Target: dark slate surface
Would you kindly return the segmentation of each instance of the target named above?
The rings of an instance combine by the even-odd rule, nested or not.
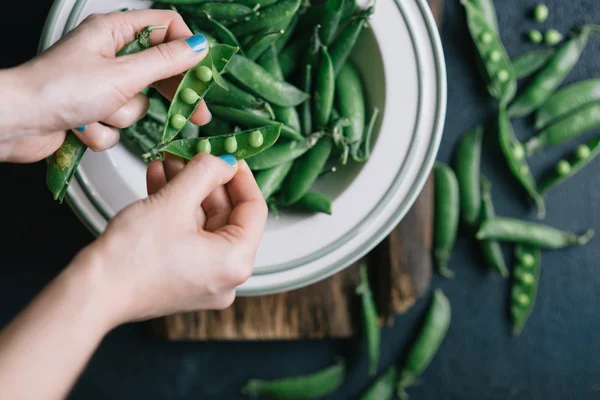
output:
[[[599,238],[586,247],[544,254],[539,297],[534,313],[520,338],[512,338],[507,320],[508,285],[499,276],[489,273],[482,267],[469,239],[460,239],[451,263],[457,278],[452,282],[435,277],[433,284],[444,289],[451,301],[454,315],[449,333],[433,363],[423,376],[420,385],[410,390],[411,399],[596,399],[600,397],[600,308],[596,304],[600,291]],[[356,350],[359,342],[355,340],[276,343],[170,343],[152,338],[145,324],[134,324],[118,328],[106,338],[73,392],[71,399],[236,399],[238,386],[248,377],[276,377],[307,372],[326,366],[339,354],[353,361],[360,357],[343,389],[330,399],[352,399],[366,386],[364,354]],[[0,272],[0,326],[5,324],[67,263],[74,253],[93,239],[67,207],[52,202],[44,184],[44,166],[38,165],[1,165],[3,218],[2,258]],[[461,131],[494,116],[494,104],[486,96],[475,68],[462,13],[458,1],[447,0],[442,34],[448,68],[448,116],[439,159],[447,162]],[[596,0],[548,0],[552,16],[543,27],[535,24],[524,15],[535,2],[531,0],[501,0],[497,5],[502,35],[511,57],[529,49],[522,36],[527,29],[553,27],[565,32],[571,27],[586,22],[600,22],[600,7]],[[557,227],[580,231],[590,227],[600,228],[600,211],[595,203],[600,197],[599,159],[577,176],[553,191],[548,198],[548,223]],[[0,28],[3,38],[1,67],[14,66],[34,56],[42,26],[50,5],[49,1],[20,0],[6,3]],[[496,206],[499,214],[532,219],[534,213],[523,206],[522,198],[511,190],[512,180],[505,175],[505,166],[488,139],[484,171],[493,181]],[[398,318],[394,328],[384,330],[382,366],[401,359],[422,318],[427,302],[422,299],[410,312]],[[599,75],[600,37],[591,41],[582,61],[567,80],[572,81]],[[531,161],[537,172],[554,162],[565,149],[561,147]],[[531,134],[525,124],[517,124],[519,137]]]

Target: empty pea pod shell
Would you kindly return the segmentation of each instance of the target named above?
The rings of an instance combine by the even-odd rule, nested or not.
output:
[[[591,25],[584,25],[579,31],[557,49],[555,54],[512,103],[509,108],[509,115],[512,117],[522,117],[530,114],[544,104],[547,99],[551,96],[577,63],[586,45],[591,34],[599,29],[595,26]]]
[[[550,97],[536,113],[535,127],[539,129],[543,128],[553,122],[559,120],[583,106],[591,103],[600,101],[600,79],[595,78],[575,83],[559,90]]]
[[[463,135],[458,145],[458,149],[456,154],[455,169],[459,186],[459,194],[462,219],[469,225],[474,225],[479,221],[481,206],[480,174],[481,154],[481,149],[483,133],[483,126],[480,125]]]
[[[547,64],[554,55],[556,51],[552,48],[544,49],[535,50],[525,53],[518,57],[512,60],[513,68],[514,68],[517,79],[525,78],[533,74],[538,71]]]
[[[494,240],[482,240],[480,243],[483,255],[488,265],[499,273],[504,278],[508,277],[508,271],[500,243]],[[495,217],[495,211],[491,196],[491,183],[486,177],[482,175],[480,180],[481,182],[481,208],[480,223],[482,223],[489,219]]]
[[[431,304],[428,311],[423,325],[415,343],[411,346],[406,363],[401,371],[397,391],[397,396],[401,398],[406,398],[405,389],[413,385],[424,370],[428,367],[442,342],[449,328],[451,320],[451,305],[441,289],[436,289],[433,294]]]
[[[539,248],[520,245],[515,246],[515,258],[516,264],[513,273],[513,281],[511,289],[511,315],[513,322],[513,334],[518,335],[523,329],[532,311],[536,299],[541,268],[541,252]],[[524,262],[529,257],[533,262]]]
[[[543,198],[539,193],[534,179],[525,158],[525,151],[524,147],[519,140],[515,137],[512,125],[505,109],[500,108],[498,118],[498,134],[501,149],[511,172],[537,206],[538,210],[538,217],[542,219],[545,215],[545,204]]]
[[[287,161],[271,168],[262,170],[255,174],[255,179],[265,200],[269,200],[273,194],[279,190],[285,178],[291,169],[294,161]]]
[[[545,149],[575,138],[584,133],[596,127],[600,126],[600,103],[591,103],[586,105],[559,121],[548,126],[526,142],[525,146],[528,155],[536,154]]]
[[[445,277],[451,277],[455,274],[447,267],[456,239],[459,222],[459,209],[460,205],[458,184],[456,176],[450,167],[437,161],[434,167],[435,209],[434,256],[438,273]]]
[[[280,25],[290,21],[298,10],[301,4],[301,0],[280,0],[274,4],[264,8],[258,12],[253,14],[244,20],[232,25],[230,29],[233,34],[239,37],[243,36],[265,29]]]
[[[359,398],[359,400],[391,400],[394,395],[398,378],[399,372],[395,366],[391,366],[369,386],[369,387]]]
[[[568,173],[564,174],[559,171],[557,167],[554,167],[543,175],[539,188],[540,193],[544,194],[553,187],[579,172],[583,168],[600,153],[600,135],[598,135],[589,141],[577,147],[575,151],[566,157],[564,159],[570,167]]]
[[[219,45],[212,48],[204,59],[186,73],[178,87],[168,112],[168,122],[164,128],[160,144],[167,143],[175,138],[180,130],[175,127],[170,122],[172,117],[176,115],[181,115],[187,120],[191,117],[205,95],[214,83],[214,79],[208,82],[203,82],[196,77],[196,69],[204,66],[212,69],[213,66],[219,73],[223,71],[228,62],[231,58],[238,50],[238,48],[225,45]],[[186,88],[190,88],[198,94],[198,98],[194,104],[188,104],[179,98],[181,91]]]
[[[369,366],[368,371],[369,376],[375,376],[377,372],[380,357],[381,337],[378,310],[369,283],[367,267],[364,263],[359,269],[359,273],[360,281],[356,288],[356,293],[360,296],[361,300],[363,321],[363,331],[366,337],[367,345]]]
[[[522,244],[545,249],[557,249],[577,245],[583,245],[589,242],[594,236],[594,230],[589,230],[580,236],[570,232],[563,231],[544,225],[516,219],[499,217],[495,217],[483,222],[476,236],[477,240],[486,240],[488,239]]]
[[[269,150],[252,157],[247,160],[249,167],[253,170],[260,170],[272,168],[278,165],[298,158],[314,147],[314,146],[322,136],[322,133],[316,133],[300,141],[290,141],[276,144],[269,149]]]
[[[229,134],[204,138],[198,138],[175,140],[160,146],[159,147],[144,155],[144,159],[150,159],[156,156],[156,152],[167,152],[188,160],[192,159],[198,152],[198,144],[202,141],[209,141],[210,154],[217,156],[228,154],[232,154],[236,159],[241,160],[257,154],[269,148],[276,142],[279,137],[281,125],[277,126],[267,126],[249,130],[233,134]],[[263,136],[263,142],[260,146],[255,147],[250,144],[250,137],[257,129]],[[234,151],[230,152],[226,150],[228,139],[235,138],[237,145]]]
[[[346,364],[342,361],[312,374],[286,378],[269,380],[250,379],[241,391],[252,398],[261,396],[272,399],[291,400],[299,400],[316,399],[321,398],[335,391],[340,387],[344,380],[346,371]]]

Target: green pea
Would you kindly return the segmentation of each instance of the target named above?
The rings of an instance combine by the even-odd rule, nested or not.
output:
[[[520,167],[520,171],[519,171],[521,175],[526,176],[530,175],[530,171],[528,166],[527,165],[523,165]]]
[[[502,53],[498,50],[492,50],[489,55],[489,60],[494,63],[495,63],[499,62],[502,58]]]
[[[253,132],[252,131],[249,137],[249,143],[251,146],[256,148],[261,146],[263,143],[264,139],[262,133],[258,130],[257,130]]]
[[[559,175],[564,176],[565,176],[569,174],[571,170],[571,166],[568,161],[564,160],[560,160],[562,161],[559,161],[556,168]]]
[[[513,155],[516,160],[523,160],[525,157],[525,150],[523,145],[519,143],[517,144],[515,144],[513,148]]]
[[[503,83],[509,80],[510,76],[509,72],[505,69],[502,69],[498,71],[497,76],[498,81]]]
[[[230,136],[232,137],[227,138],[224,143],[224,148],[227,153],[233,153],[237,150],[238,144],[236,139],[235,136]]]
[[[187,122],[187,120],[183,115],[179,114],[175,114],[171,117],[170,122],[171,126],[176,129],[179,130],[183,129],[183,128]]]
[[[531,273],[527,272],[523,272],[517,275],[516,274],[517,279],[524,285],[529,287],[532,286],[535,280],[534,276]]]
[[[480,39],[484,44],[490,44],[493,40],[493,36],[491,32],[487,31],[486,31],[482,33]]]
[[[534,10],[534,17],[537,22],[542,23],[546,21],[549,15],[549,10],[547,6],[543,4],[538,4]]]
[[[181,100],[185,103],[190,105],[194,104],[199,100],[200,96],[193,89],[189,88],[186,88],[181,91],[180,96]]]
[[[528,253],[524,253],[520,258],[521,263],[524,267],[529,268],[533,267],[535,264],[535,257],[532,255]]]
[[[520,293],[515,296],[514,297],[515,302],[521,306],[524,307],[529,305],[530,303],[530,297],[523,293]]]
[[[563,36],[560,32],[555,29],[549,29],[545,34],[545,40],[546,44],[550,45],[554,45],[559,43],[563,38]]]
[[[213,73],[211,69],[206,66],[202,66],[196,69],[196,77],[200,80],[204,82],[208,82],[211,81],[213,77]]]
[[[585,160],[589,158],[591,152],[589,147],[587,145],[583,144],[576,148],[576,152],[575,153],[578,160]]]
[[[529,39],[532,43],[539,44],[544,40],[543,36],[541,32],[537,30],[530,30],[528,34]]]
[[[204,140],[200,140],[197,145],[197,153],[210,153],[211,151],[211,145],[209,140],[207,139],[202,139]]]

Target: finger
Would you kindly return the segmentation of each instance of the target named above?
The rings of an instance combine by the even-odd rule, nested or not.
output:
[[[166,176],[163,163],[159,159],[151,162],[148,166],[146,174],[147,192],[149,196],[155,194],[167,184]]]
[[[227,186],[228,192],[234,207],[229,220],[229,225],[216,233],[222,232],[241,240],[248,241],[253,245],[258,245],[265,227],[268,211],[266,203],[254,178],[252,173],[246,163],[242,161],[239,165],[237,173]]]
[[[149,100],[145,95],[138,93],[115,113],[102,121],[106,124],[118,128],[125,128],[131,126],[143,118],[146,114],[149,108]]]
[[[120,136],[118,130],[115,128],[103,125],[99,123],[93,123],[72,130],[79,139],[93,151],[96,152],[106,150],[115,146],[119,141]]]
[[[237,162],[233,156],[229,155],[218,157],[206,153],[202,153],[195,156],[186,166],[168,185],[168,195],[173,203],[179,206],[197,208],[206,198],[206,197],[218,187],[225,184],[231,180],[237,171]]]
[[[166,176],[168,182],[172,180],[184,169],[185,165],[184,161],[180,158],[176,156],[167,153],[163,162]]]
[[[202,204],[202,207],[206,216],[206,222],[205,229],[210,232],[213,232],[227,225],[233,208],[227,191],[224,186],[220,186],[211,193],[207,197]]]
[[[65,138],[65,131],[58,131],[53,133],[28,136],[24,136],[13,141],[11,146],[0,146],[0,160],[13,163],[30,163],[39,161],[54,153],[62,144]]]
[[[181,82],[182,76],[175,76],[168,79],[156,82],[152,86],[160,92],[164,96],[170,100],[172,100],[178,87],[180,82]],[[204,100],[202,100],[193,115],[190,119],[191,122],[199,126],[205,125],[211,121],[212,115],[209,110]]]

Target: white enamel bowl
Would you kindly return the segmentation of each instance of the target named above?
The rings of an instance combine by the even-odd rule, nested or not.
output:
[[[238,295],[257,295],[285,291],[304,286],[325,278],[345,268],[364,255],[378,243],[396,226],[411,207],[427,179],[436,155],[441,137],[446,107],[446,76],[441,44],[430,10],[424,0],[378,0],[375,12],[352,54],[365,82],[369,114],[373,106],[379,107],[381,114],[371,159],[365,165],[351,165],[318,181],[317,190],[331,196],[333,201],[333,216],[317,215],[284,214],[278,219],[270,217],[257,257],[254,275],[238,291]],[[146,196],[144,164],[121,146],[102,153],[87,152],[68,193],[68,203],[94,234],[100,234],[105,228],[108,220],[128,204]],[[88,14],[107,12],[125,7],[146,8],[152,4],[147,1],[125,0],[57,0],[48,18],[40,45],[41,52],[80,23]]]

